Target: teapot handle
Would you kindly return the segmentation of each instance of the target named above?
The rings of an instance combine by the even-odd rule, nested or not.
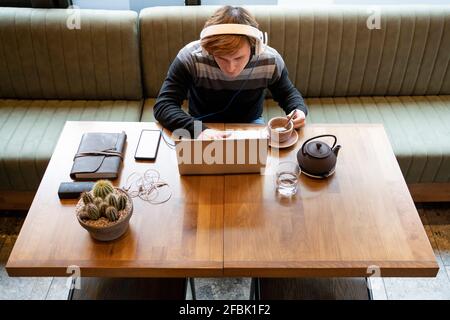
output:
[[[334,138],[334,142],[332,147],[330,148],[333,149],[336,145],[337,141],[337,137],[335,135],[327,134],[323,134],[325,135],[320,135],[309,139],[304,142],[301,149],[303,155],[307,155],[306,154],[304,150],[305,145],[309,142],[318,138],[325,137],[332,137]]]

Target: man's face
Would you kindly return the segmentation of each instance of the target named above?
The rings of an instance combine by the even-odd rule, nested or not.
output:
[[[219,66],[222,71],[229,77],[233,78],[239,75],[242,71],[248,62],[250,58],[251,50],[250,44],[246,41],[245,43],[238,51],[231,55],[218,56],[214,56],[215,61]]]

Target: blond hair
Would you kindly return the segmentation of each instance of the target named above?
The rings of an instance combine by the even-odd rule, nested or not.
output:
[[[210,54],[220,56],[233,54],[239,50],[248,40],[253,52],[257,39],[243,35],[214,35],[201,39],[201,46]],[[253,15],[248,11],[242,7],[224,6],[216,11],[205,23],[204,28],[212,25],[223,24],[243,24],[252,26],[256,28],[259,26]]]

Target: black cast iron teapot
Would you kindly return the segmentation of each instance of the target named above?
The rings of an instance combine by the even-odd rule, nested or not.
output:
[[[316,178],[326,178],[334,173],[338,154],[341,147],[340,145],[336,145],[338,139],[333,135],[327,134],[325,135],[321,135],[311,138],[304,142],[297,154],[297,159],[302,172],[307,175]],[[330,137],[334,138],[334,142],[331,148],[327,143],[320,141],[311,141],[322,137]]]

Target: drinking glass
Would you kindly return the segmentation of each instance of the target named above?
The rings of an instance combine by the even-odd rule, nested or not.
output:
[[[301,171],[299,166],[296,162],[292,161],[284,161],[279,163],[276,173],[276,185],[277,191],[280,195],[288,197],[292,196],[296,194],[298,189],[298,182],[299,176]]]

